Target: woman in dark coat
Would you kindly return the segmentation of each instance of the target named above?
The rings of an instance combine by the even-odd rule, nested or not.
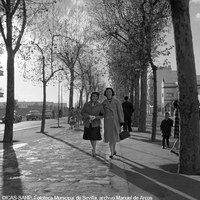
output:
[[[81,112],[83,119],[84,126],[84,130],[83,139],[88,140],[90,140],[92,147],[92,154],[95,158],[96,154],[96,146],[97,140],[101,140],[100,127],[102,117],[103,119],[104,110],[102,104],[98,102],[99,97],[99,93],[97,92],[92,92],[90,99],[90,101],[84,104],[84,106]]]
[[[120,141],[119,134],[121,131],[121,126],[123,125],[124,121],[124,115],[122,106],[120,101],[114,97],[114,92],[112,88],[107,88],[104,93],[104,95],[108,98],[103,101],[104,115],[104,141],[107,143],[109,143],[110,151],[111,153],[110,158],[113,158],[113,155],[117,154],[115,149],[116,143]]]

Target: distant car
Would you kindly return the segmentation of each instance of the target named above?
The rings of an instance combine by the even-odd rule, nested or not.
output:
[[[22,121],[22,116],[18,114],[16,110],[14,110],[14,123],[17,123]],[[2,119],[2,123],[5,123],[5,116],[3,116]]]
[[[41,119],[41,113],[37,110],[31,110],[31,112],[30,110],[28,114],[26,114],[26,117],[27,121],[30,120],[37,120]]]
[[[50,119],[53,118],[53,115],[51,110],[46,110],[45,113],[45,117],[46,119]]]

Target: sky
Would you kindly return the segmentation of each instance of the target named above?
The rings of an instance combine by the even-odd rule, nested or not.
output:
[[[21,73],[16,67],[15,72],[15,98],[19,101],[43,101],[43,99],[42,86],[35,85],[29,81],[24,79],[23,78]],[[191,0],[190,3],[191,26],[192,30],[193,38],[193,44],[195,59],[196,71],[197,75],[200,75],[200,0]],[[6,100],[6,58],[4,55],[2,58],[1,56],[1,61],[0,65],[3,66],[4,74],[3,78],[1,75],[0,80],[0,86],[4,91],[4,97],[0,98],[0,102],[5,102]],[[47,101],[54,102],[58,102],[58,84],[53,85],[55,86],[51,85],[47,87]],[[63,85],[65,84],[61,84],[62,86],[62,102],[64,103],[68,103],[69,97],[69,93],[68,89]],[[172,69],[176,71],[176,66],[175,47],[171,52],[171,54],[168,59],[171,63]],[[170,40],[170,43],[174,44],[173,33],[172,33],[168,35],[168,40]],[[63,2],[70,4],[75,4],[76,0],[66,0]],[[76,103],[78,96],[78,94],[75,90],[75,94],[74,97]]]

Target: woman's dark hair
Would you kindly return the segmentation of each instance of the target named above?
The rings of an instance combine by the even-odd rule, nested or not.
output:
[[[176,108],[178,108],[178,100],[175,100],[173,103],[173,107]]]
[[[94,94],[98,96],[98,100],[99,98],[99,93],[97,92],[92,92],[90,98],[91,101],[92,99],[92,97]]]
[[[104,96],[108,97],[106,95],[107,90],[111,90],[112,92],[112,96],[116,95],[115,94],[114,90],[110,87],[106,88],[106,90],[104,92]]]

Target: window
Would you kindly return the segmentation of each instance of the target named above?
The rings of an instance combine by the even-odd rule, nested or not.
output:
[[[174,93],[168,93],[167,92],[166,97],[174,97]]]

